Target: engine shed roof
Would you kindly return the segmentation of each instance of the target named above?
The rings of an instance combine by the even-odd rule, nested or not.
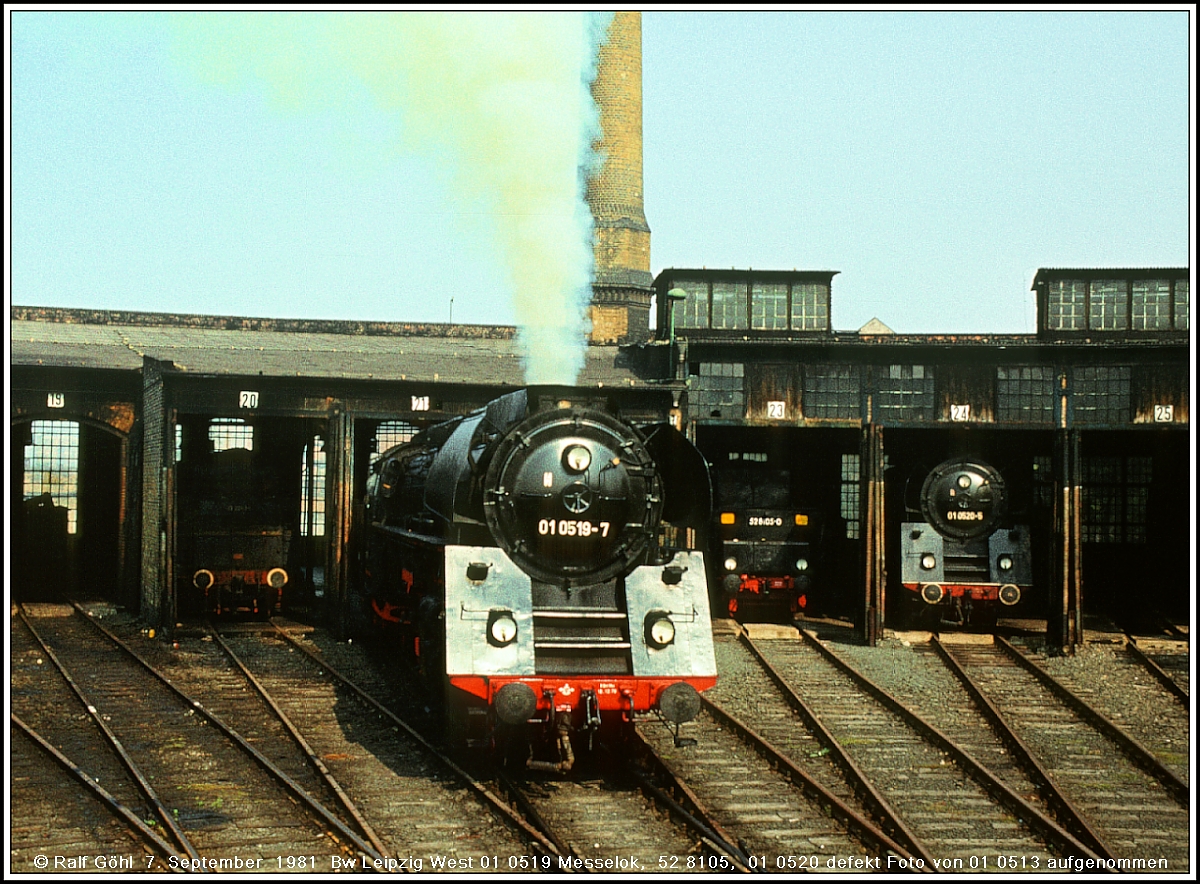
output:
[[[177,371],[200,375],[289,377],[390,381],[412,380],[453,383],[522,385],[525,381],[525,358],[515,326],[501,326],[262,319],[253,318],[14,307],[11,312],[11,365],[140,371],[145,357],[173,364]],[[586,381],[610,384],[630,384],[641,376],[627,361],[615,357],[616,347],[589,347],[583,374]]]

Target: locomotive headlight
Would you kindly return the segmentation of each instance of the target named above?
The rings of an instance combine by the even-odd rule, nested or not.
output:
[[[800,558],[796,560],[795,566],[798,571],[803,572],[807,570],[809,566],[808,560],[804,558]]]
[[[509,645],[515,640],[518,629],[515,620],[509,611],[495,612],[490,617],[488,626],[489,642],[495,646],[502,647]]]
[[[936,566],[936,558],[933,554],[927,553],[922,556],[920,562],[922,568],[926,570],[933,570]]]
[[[648,645],[655,648],[663,648],[671,644],[675,638],[675,626],[666,613],[657,610],[647,615],[645,622],[645,638]]]
[[[1007,555],[1003,555],[999,557],[998,564],[1000,570],[1007,571],[1012,569],[1013,565],[1013,561],[1011,557]]]
[[[971,477],[965,474],[960,474],[957,479],[957,483],[958,487],[965,489],[969,488],[971,484]]]
[[[288,576],[285,570],[281,568],[274,568],[268,572],[266,579],[269,586],[276,589],[282,588],[288,581]]]
[[[563,462],[566,468],[572,472],[579,473],[586,471],[591,463],[592,457],[591,453],[586,447],[576,444],[568,447],[565,451],[563,457]]]
[[[726,570],[731,572],[736,571],[738,567],[738,563],[737,559],[731,556],[731,557],[726,558],[723,564]]]

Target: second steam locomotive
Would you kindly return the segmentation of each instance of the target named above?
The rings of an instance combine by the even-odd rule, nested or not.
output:
[[[790,623],[795,614],[806,610],[816,574],[820,572],[821,514],[814,508],[801,506],[793,484],[793,471],[769,468],[764,461],[738,460],[736,466],[722,466],[717,470],[716,487],[717,518],[714,525],[712,550],[721,570],[716,571],[721,582],[714,596],[723,602],[730,616],[740,621],[767,619]]]
[[[704,557],[681,542],[707,519],[711,501],[707,465],[688,440],[666,423],[638,430],[621,419],[596,392],[564,388],[530,388],[500,398],[474,413],[432,427],[381,455],[368,482],[364,581],[374,618],[397,632],[432,686],[445,690],[452,739],[459,743],[519,745],[529,767],[565,771],[575,762],[573,742],[594,737],[603,726],[653,711],[677,726],[699,712],[699,693],[716,683]]]
[[[911,501],[914,479],[907,494],[906,508],[911,517],[901,525],[902,585],[919,599],[915,606],[952,616],[944,617],[961,623],[994,619],[999,608],[1015,606],[1033,585],[1029,525],[1016,523],[1010,518],[1008,494],[1001,471],[979,458],[956,458],[945,461],[924,475],[917,503]],[[911,518],[919,511],[922,521]]]

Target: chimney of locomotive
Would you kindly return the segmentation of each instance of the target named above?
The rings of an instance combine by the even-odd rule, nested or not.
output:
[[[650,339],[649,321],[652,286],[650,267],[650,232],[644,213],[642,135],[641,12],[616,12],[598,55],[598,70],[591,89],[600,111],[601,138],[594,146],[604,159],[601,168],[588,182],[586,197],[593,216],[595,273],[590,310],[592,344],[641,343]]]

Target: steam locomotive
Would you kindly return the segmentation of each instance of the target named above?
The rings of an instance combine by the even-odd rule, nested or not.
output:
[[[247,615],[264,619],[280,611],[289,574],[287,568],[292,532],[279,501],[262,491],[255,479],[254,452],[241,448],[211,453],[203,465],[187,471],[185,481],[191,489],[192,504],[180,515],[181,559],[190,566],[192,584],[197,593],[192,606],[214,615]]]
[[[713,550],[719,566],[720,588],[716,595],[722,598],[730,616],[740,621],[765,620],[790,622],[795,614],[807,608],[815,574],[818,570],[822,520],[817,510],[799,507],[792,491],[792,472],[770,468],[765,464],[745,460],[741,465],[720,467],[716,480],[717,500]]]
[[[1008,493],[1000,470],[978,458],[952,458],[923,474],[919,497],[914,507],[911,495],[919,473],[906,488],[906,513],[910,518],[901,527],[902,582],[919,608],[941,615],[941,619],[961,623],[993,621],[1002,608],[1015,606],[1033,585],[1029,526],[1010,520]]]
[[[500,397],[476,412],[432,427],[384,453],[372,467],[365,505],[366,535],[363,580],[374,621],[393,630],[432,688],[444,692],[449,739],[457,745],[496,747],[510,761],[514,745],[529,768],[564,772],[573,766],[578,743],[590,746],[604,725],[618,726],[641,714],[656,713],[677,728],[699,712],[699,693],[716,683],[704,557],[679,542],[707,520],[712,501],[706,462],[685,437],[665,422],[639,430],[625,422],[597,392],[563,387],[535,387]]]

